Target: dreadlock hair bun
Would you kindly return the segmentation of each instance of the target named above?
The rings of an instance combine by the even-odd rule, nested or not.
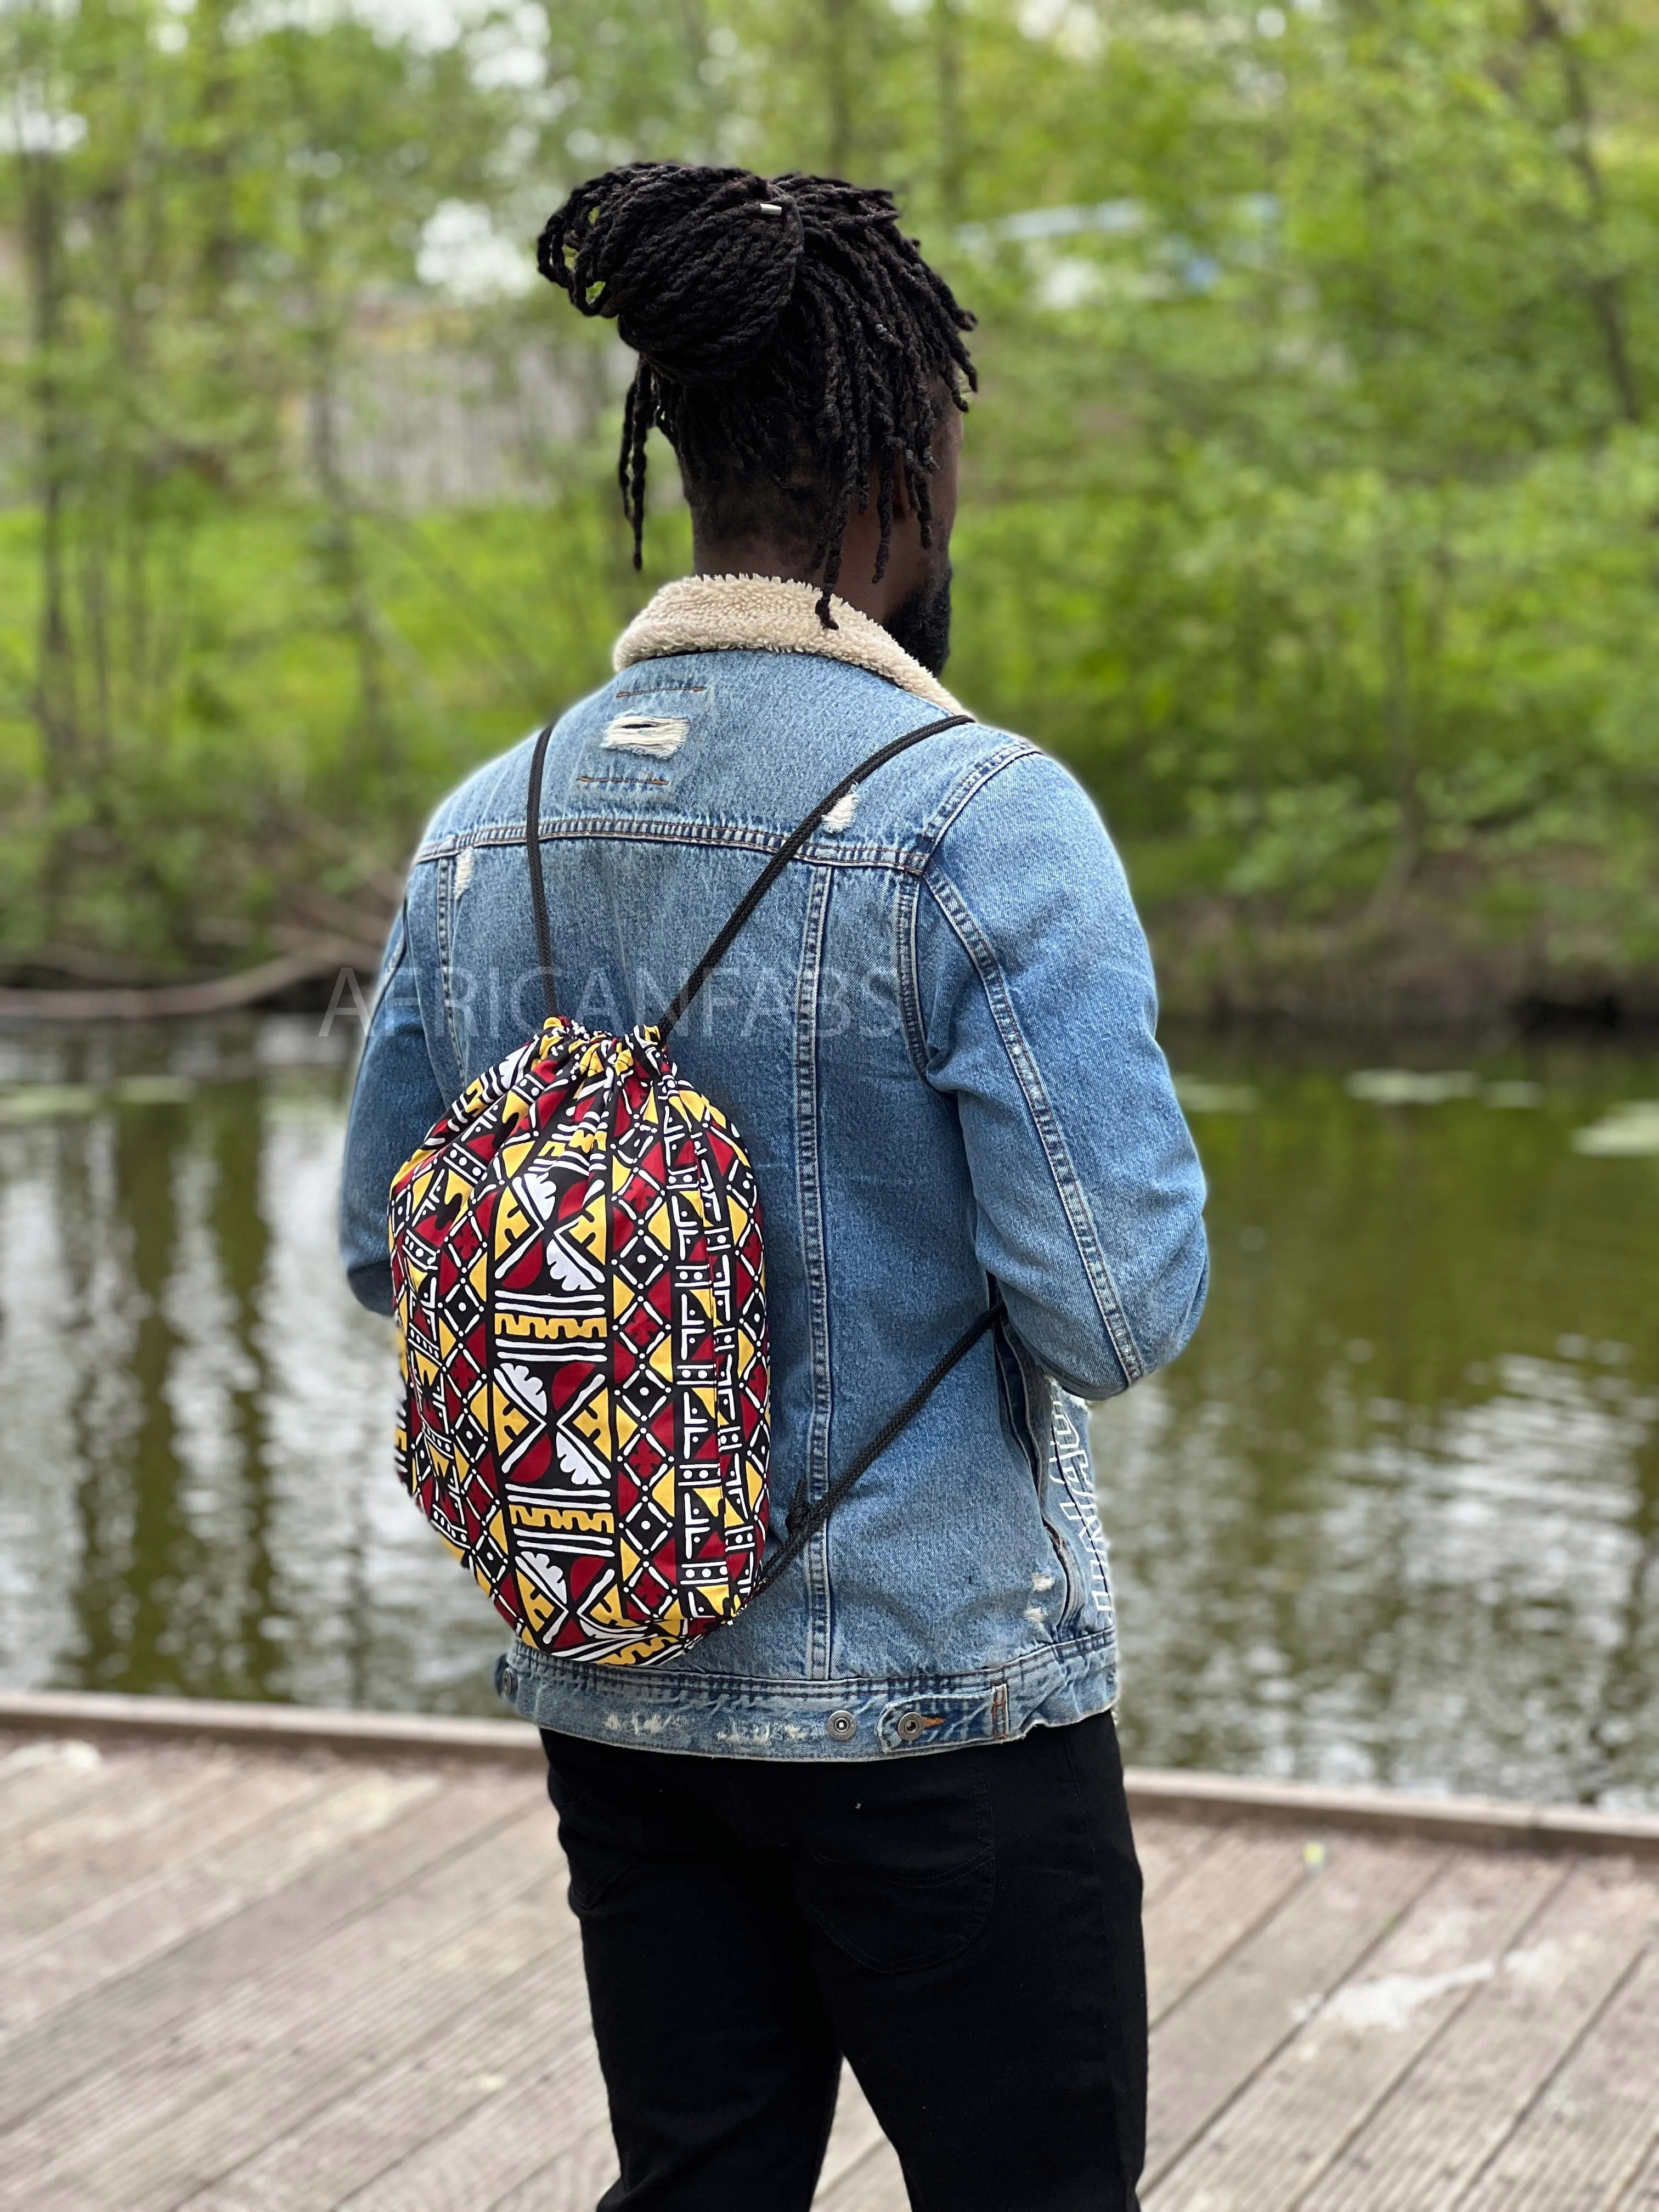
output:
[[[586,315],[611,317],[640,362],[625,402],[619,480],[641,565],[647,435],[653,424],[672,441],[693,498],[771,492],[786,520],[806,516],[810,573],[823,572],[818,612],[827,625],[848,515],[868,505],[872,472],[881,530],[876,576],[887,565],[896,485],[902,482],[929,544],[933,431],[939,386],[959,408],[976,380],[961,337],[974,322],[902,230],[889,192],[792,172],[769,181],[745,170],[638,161],[582,183],[550,219],[538,242],[538,269]]]
[[[583,184],[550,220],[537,245],[540,273],[564,289],[584,314],[614,318],[623,340],[665,378],[686,386],[725,381],[772,337],[793,291],[805,245],[801,211],[791,198],[778,199],[760,178],[743,171],[640,162]],[[740,264],[744,275],[741,289],[720,283],[720,271]]]

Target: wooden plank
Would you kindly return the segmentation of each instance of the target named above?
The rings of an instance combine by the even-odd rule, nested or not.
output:
[[[1143,1907],[1157,1903],[1194,1863],[1215,1848],[1222,1832],[1209,1825],[1176,1821],[1158,1817],[1133,1822],[1133,1834],[1143,1878]]]
[[[383,1760],[404,1756],[543,1767],[544,1759],[537,1729],[523,1721],[461,1719],[234,1701],[131,1696],[112,1693],[0,1692],[0,1718],[15,1728],[34,1727],[54,1732],[73,1730],[105,1741],[172,1741],[185,1743],[216,1741],[274,1752],[310,1747]]]
[[[1659,1815],[1616,1814],[1482,1799],[1415,1796],[1395,1791],[1263,1781],[1245,1778],[1129,1768],[1125,1773],[1128,1802],[1136,1820],[1159,1815],[1210,1825],[1262,1824],[1304,1833],[1334,1828],[1443,1841],[1456,1846],[1659,1857]],[[465,1720],[243,1703],[76,1692],[0,1692],[0,1729],[81,1734],[112,1741],[143,1735],[236,1741],[275,1750],[306,1745],[376,1759],[433,1756],[539,1765],[542,1755],[535,1730],[521,1721]]]
[[[1306,1872],[1302,1839],[1243,1832],[1223,1832],[1211,1850],[1197,1856],[1144,1913],[1151,2018],[1156,2023],[1233,1948],[1302,1885]]]
[[[204,1758],[166,1760],[153,1774],[138,1773],[131,1788],[88,1807],[64,1811],[8,1850],[8,1923],[0,1941],[0,1958],[58,1924],[88,1897],[140,1881],[212,1838],[314,1787],[314,1779],[302,1763],[253,1762],[217,1748]],[[148,1762],[126,1762],[142,1769]]]
[[[1553,1806],[1480,1798],[1418,1796],[1385,1789],[1339,1788],[1219,1775],[1129,1769],[1125,1775],[1130,1805],[1137,1817],[1158,1809],[1175,1817],[1213,1823],[1244,1823],[1308,1831],[1330,1828],[1443,1843],[1453,1846],[1580,1856],[1593,1853],[1644,1858],[1659,1857],[1659,1814],[1609,1814],[1576,1806]]]
[[[544,1811],[491,1832],[325,1939],[295,1954],[276,1970],[216,1994],[176,2025],[167,2040],[33,2113],[0,2144],[0,2198],[9,2179],[27,2180],[30,2212],[82,2212],[88,2203],[120,2203],[123,2212],[162,2212],[295,2124],[324,2097],[341,2094],[446,2026],[468,1998],[523,1970],[548,1948],[553,1911],[551,1824]]]
[[[1656,2146],[1632,2181],[1612,2207],[1612,2212],[1659,2212],[1659,2146]]]
[[[428,2144],[380,2176],[374,2184],[345,2200],[340,2212],[491,2212],[503,2197],[549,2165],[563,2167],[591,2142],[600,2150],[607,2179],[614,2178],[618,2166],[610,2136],[603,2085],[592,2039],[584,2020],[580,2034],[568,2044],[556,2060],[532,2076],[507,2083],[472,2111],[452,2133]],[[526,2125],[526,2113],[539,2116],[542,2125]]]
[[[170,1863],[141,1880],[105,1889],[0,1962],[0,2066],[3,2065],[6,2037],[284,1887],[343,1845],[386,1826],[398,1814],[437,1792],[437,1780],[414,1772],[343,1765],[315,1770],[293,1760],[258,1762],[258,1795],[252,1794],[252,1778],[233,1805],[216,1806]]]
[[[907,2200],[898,2162],[849,2069],[843,2068],[836,2120],[814,2203],[815,2212],[858,2212],[858,2208],[874,2206],[881,2212],[904,2212]],[[607,2122],[601,2118],[505,2195],[492,2202],[489,2212],[590,2212],[598,2196],[617,2175],[617,2162]],[[403,2212],[399,2201],[389,2198],[386,2212]],[[354,2202],[349,2212],[361,2212]]]
[[[1659,2141],[1659,1950],[1644,1954],[1577,2049],[1557,2071],[1501,2150],[1460,2203],[1460,2212],[1600,2212],[1614,2203],[1640,2202],[1620,2193],[1635,2184]]]
[[[558,2056],[533,2075],[509,2075],[454,2132],[434,2139],[343,2202],[343,2212],[487,2212],[536,2183],[544,2193],[532,2197],[540,2212],[569,2197],[572,2166],[584,2177],[598,2172],[580,2212],[590,2212],[596,2194],[617,2173],[602,2081],[587,2024],[586,1996],[574,1956],[567,1967],[571,2008],[556,2029],[522,2039],[531,2047],[544,2051],[553,2034],[562,2039]],[[826,2156],[823,2187],[826,2190],[872,2153],[898,2166],[850,2069],[843,2068],[836,2124]],[[256,2197],[232,2206],[210,2198],[190,2212],[300,2212],[284,2202]],[[545,2131],[524,2126],[526,2113],[553,2115],[565,2142],[550,2160]]]
[[[618,2162],[608,2126],[589,2128],[552,2159],[496,2201],[489,2212],[592,2212],[601,2192],[618,2177]]]
[[[586,2001],[578,1984],[577,2011],[584,2033],[538,2075],[509,2076],[452,2135],[438,2137],[379,2176],[374,2185],[340,2200],[341,2212],[499,2212],[520,2201],[538,2212],[591,2212],[596,2197],[617,2172],[596,2054],[586,2030]],[[841,2206],[834,2188],[858,2168],[857,2202],[864,2203],[875,2175],[884,2191],[898,2173],[897,2162],[849,2070],[844,2068],[836,2116],[817,2203]],[[191,2201],[189,2212],[301,2212],[285,2199],[257,2195],[222,2203],[216,2196]],[[550,2158],[547,2138],[555,2120],[563,2141]],[[526,2114],[548,2115],[546,2128],[526,2127]],[[904,2204],[902,2180],[895,2203]]]
[[[1146,2198],[1147,2212],[1285,2212],[1315,2182],[1449,2018],[1500,1970],[1501,1957],[1568,1875],[1559,1861],[1458,1852],[1364,1965],[1362,1975],[1339,1985],[1234,2102],[1225,2108]]]
[[[1296,2031],[1298,2023],[1347,1977],[1433,1878],[1443,1856],[1431,1847],[1357,1837],[1329,1838],[1322,1863],[1304,1868],[1297,1887],[1279,1911],[1253,1930],[1154,2030],[1146,2183],[1149,2192],[1208,2124]]]
[[[96,1746],[88,1742],[50,1740],[39,1745],[26,1744],[9,1754],[0,1769],[0,1844],[7,1848],[33,1823],[53,1817],[61,1806],[92,1802],[109,1784],[112,1763]]]
[[[236,1753],[223,1747],[208,1747],[198,1753],[174,1750],[148,1756],[123,1753],[105,1758],[88,1778],[96,1785],[44,1813],[9,1839],[11,1864],[47,1873],[63,1853],[118,1841],[125,1832],[138,1837],[153,1820],[165,1817],[168,1808],[210,1794],[216,1777],[230,1773],[240,1763]]]
[[[7,1923],[0,1923],[1,2201],[58,2212],[103,2202],[127,2212],[586,2212],[616,2172],[550,1817],[522,1757],[437,1774],[293,1751],[274,1758],[169,1746],[7,1768],[0,1739],[0,1814],[12,1808]],[[1165,1810],[1139,1816],[1155,2013],[1151,2212],[1659,2212],[1659,1884],[1647,1865],[1458,1853],[1328,1833],[1323,1866],[1304,1866],[1301,1832],[1178,1822]],[[902,2212],[897,2162],[849,2077],[817,2201],[823,2212]]]
[[[66,1894],[73,1888],[73,1867],[84,1864],[86,1896],[106,1893],[113,1882],[138,1882],[156,1868],[173,1866],[210,1826],[216,1834],[231,1834],[232,1813],[216,1824],[210,1816],[222,1800],[234,1808],[240,1798],[295,1796],[315,1787],[319,1765],[311,1759],[248,1759],[228,1750],[213,1750],[204,1756],[171,1754],[163,1760],[123,1755],[106,1762],[107,1770],[132,1770],[143,1802],[130,1821],[120,1802],[110,1797],[58,1807],[48,1820],[6,1846],[9,1869],[27,1869],[31,1884],[64,1881]]]
[[[362,1833],[297,1879],[190,1936],[106,1986],[90,1990],[0,2048],[0,2129],[15,2125],[24,2115],[84,2079],[120,2066],[131,2051],[154,2045],[210,1993],[236,1987],[301,1947],[318,1942],[483,1834],[501,1828],[523,1799],[523,1778],[482,1773],[453,1781],[428,1801],[417,1802],[377,1832]]]
[[[617,2178],[617,2160],[600,2095],[582,2128],[550,2159],[545,2156],[502,2195],[486,2200],[489,2212],[591,2212],[598,2196]],[[905,2197],[897,2163],[849,2069],[844,2068],[836,2118],[815,2207],[824,2212],[843,2212],[836,2190],[844,2183],[863,2193],[877,2188],[884,2212],[903,2212]],[[539,2099],[526,2099],[520,2090],[507,2100],[507,2110],[492,2123],[495,2139],[522,2132],[524,2112],[544,2109],[546,2098],[557,2090],[563,2119],[562,2085],[554,2081],[543,2087]],[[384,2212],[410,2212],[427,2203],[451,2212],[457,2199],[387,2194]],[[349,2212],[367,2212],[354,2198]],[[595,2059],[592,2082],[599,2087]],[[192,2204],[189,2212],[211,2212]]]
[[[814,2200],[815,2212],[904,2212],[908,2202],[901,2165],[890,2145],[883,2138],[817,2193]]]
[[[1304,2200],[1308,2212],[1419,2212],[1425,2205],[1451,2205],[1506,2141],[1529,2104],[1598,2013],[1644,1945],[1659,1935],[1659,1885],[1629,1869],[1596,1863],[1578,1866],[1518,1948],[1504,1957],[1503,1973],[1477,1992]]]
[[[344,2095],[322,2098],[294,2127],[267,2141],[257,2153],[186,2199],[191,2212],[322,2212],[347,2202],[372,2201],[383,2175],[409,2172],[417,2177],[406,2198],[410,2206],[430,2200],[418,2177],[431,2167],[455,2169],[438,2200],[456,2208],[476,2201],[487,2208],[501,2191],[545,2160],[551,2146],[605,2113],[602,2094],[575,2096],[597,2082],[574,1920],[565,1909],[550,1929],[550,1948],[503,1989],[494,1986],[447,2021],[442,2036],[357,2084]],[[474,2120],[485,2111],[500,2141],[477,2142]]]
[[[820,2177],[819,2195],[831,2187],[847,2170],[886,2141],[883,2130],[850,2067],[843,2063],[838,2090],[836,2115]]]

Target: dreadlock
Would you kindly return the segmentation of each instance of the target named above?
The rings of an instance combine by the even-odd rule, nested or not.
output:
[[[817,614],[827,628],[850,514],[867,508],[873,471],[880,535],[875,578],[888,563],[896,484],[916,509],[924,545],[931,543],[932,437],[939,384],[959,410],[976,379],[961,337],[975,322],[902,231],[890,193],[793,172],[768,181],[744,170],[636,161],[580,185],[549,221],[538,242],[538,269],[586,314],[611,317],[640,360],[625,401],[618,476],[637,568],[642,557],[647,434],[656,425],[675,447],[690,490],[769,487],[808,518],[814,541],[810,572],[823,571]]]

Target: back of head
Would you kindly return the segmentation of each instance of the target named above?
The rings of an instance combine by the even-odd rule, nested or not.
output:
[[[638,566],[644,516],[647,435],[654,423],[673,444],[694,510],[716,537],[738,536],[758,526],[800,550],[806,573],[823,575],[819,616],[827,622],[848,515],[875,493],[881,529],[877,577],[886,566],[896,486],[902,486],[928,542],[933,431],[942,405],[961,405],[975,376],[961,337],[974,322],[901,229],[890,193],[796,173],[767,180],[744,170],[641,161],[582,184],[550,220],[538,241],[538,266],[586,314],[611,317],[640,362],[625,404],[620,476]]]

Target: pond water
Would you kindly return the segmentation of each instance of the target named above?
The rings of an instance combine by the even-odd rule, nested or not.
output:
[[[1552,1043],[1469,1060],[1447,1048],[1291,1047],[1176,1036],[1170,1046],[1211,1179],[1214,1288],[1200,1334],[1176,1367],[1095,1414],[1095,1437],[1127,1656],[1121,1726],[1130,1755],[1144,1763],[1637,1806],[1659,1804],[1659,1055]],[[289,1016],[158,1031],[0,1036],[0,1680],[49,1686],[491,1712],[495,1618],[398,1490],[387,1464],[392,1370],[387,1327],[354,1306],[333,1261],[333,1189],[356,1031]]]

